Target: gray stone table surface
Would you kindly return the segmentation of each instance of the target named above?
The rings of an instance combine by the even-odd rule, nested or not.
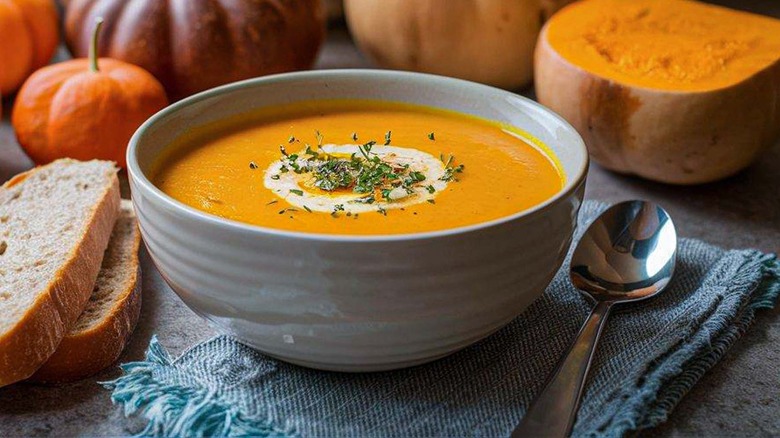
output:
[[[753,166],[736,176],[717,183],[694,187],[672,187],[610,173],[594,165],[589,174],[586,198],[611,202],[634,198],[653,200],[665,206],[673,216],[682,236],[695,237],[725,247],[752,247],[772,252],[780,249],[780,145],[776,145]],[[667,423],[643,434],[654,436],[759,436],[780,435],[780,309],[762,312],[749,332],[685,397]],[[111,404],[108,392],[95,383],[118,375],[114,368],[97,376],[77,383],[53,387],[18,384],[0,390],[0,436],[66,436],[125,435],[139,431],[140,421],[124,418],[119,408]],[[213,335],[214,331],[186,307],[163,281],[147,255],[143,252],[143,306],[139,326],[121,361],[141,359],[152,334],[158,334],[162,344],[175,353]],[[319,68],[346,68],[371,66],[360,55],[343,30],[332,32],[318,62]],[[10,102],[6,101],[3,121],[0,127],[0,182],[32,165],[18,148],[8,121]],[[771,1],[733,4],[780,16],[780,5]]]

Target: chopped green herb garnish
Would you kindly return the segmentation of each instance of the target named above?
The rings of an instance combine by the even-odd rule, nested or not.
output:
[[[345,210],[343,204],[337,204],[336,206],[335,204],[333,211],[331,212],[331,216],[336,217],[338,217],[338,213]]]
[[[442,181],[447,181],[445,182],[454,181],[458,181],[456,174],[463,173],[465,166],[462,164],[457,166],[453,166],[454,160],[455,159],[453,155],[449,155],[449,157],[445,163],[445,172],[443,176],[439,178]]]
[[[312,213],[312,210],[308,207],[304,205],[303,207],[307,212]]]
[[[358,136],[356,132],[353,132],[351,135],[351,137],[353,141],[357,141],[358,140]]]
[[[435,200],[433,199],[430,199],[426,200],[426,201],[431,204],[435,204]]]
[[[372,140],[358,147],[358,148],[360,152],[366,160],[371,161],[371,157],[369,155],[373,147],[376,143],[377,142]]]
[[[288,140],[288,143],[293,143],[297,141],[295,137],[292,135],[291,135]]]
[[[415,171],[410,173],[410,179],[411,177],[414,182],[420,182],[425,180],[426,178],[424,174],[420,172]]]
[[[450,155],[448,159],[445,163],[445,167],[449,167],[452,163],[454,160],[454,156],[452,155]]]
[[[270,178],[273,180],[279,180],[280,178],[280,176],[278,175],[272,175]]]
[[[258,168],[257,164],[252,161],[249,164],[249,168],[254,170]]]
[[[382,189],[380,192],[382,198],[389,202],[391,201],[390,194],[392,191],[392,189]]]
[[[273,200],[269,202],[265,205],[272,205],[277,203],[279,201],[277,200]]]
[[[320,132],[319,130],[315,130],[316,140],[317,138],[317,144],[318,148],[321,148],[323,144],[323,136]]]
[[[405,189],[409,194],[413,193],[413,187],[426,179],[423,173],[411,170],[409,166],[385,161],[372,151],[377,142],[370,141],[358,146],[358,152],[348,158],[339,158],[330,156],[326,158],[320,157],[316,160],[308,160],[315,180],[314,185],[325,191],[334,191],[340,189],[351,189],[356,193],[374,194],[376,192],[384,193],[384,197],[389,200],[389,192],[398,187]],[[366,196],[355,202],[370,203],[375,201],[375,197]]]
[[[371,204],[375,202],[376,199],[375,199],[374,195],[368,195],[354,200],[351,202],[367,204]]]
[[[445,170],[445,174],[439,179],[447,182],[454,181],[459,181],[455,174],[462,173],[464,169],[464,165],[460,165],[455,167],[447,167]]]
[[[287,212],[295,212],[300,211],[294,208],[287,208],[282,210],[277,213],[281,215],[286,213]]]
[[[393,160],[394,155],[374,152],[377,141],[371,140],[357,146],[357,151],[348,156],[344,154],[331,154],[316,150],[307,144],[303,152],[295,153],[288,153],[282,144],[279,172],[283,174],[292,170],[297,174],[306,174],[309,181],[318,188],[327,192],[344,190],[361,195],[349,203],[373,204],[378,203],[377,211],[386,216],[387,210],[382,206],[386,203],[391,203],[407,196],[415,196],[423,190],[433,195],[437,190],[424,173],[415,169],[411,164]],[[447,159],[441,153],[440,158],[444,164],[445,169],[440,181],[457,181],[457,174],[463,173],[464,165],[454,165],[454,156],[450,155]],[[334,217],[338,217],[339,212],[346,210],[342,204],[336,206],[331,213]],[[385,145],[390,144],[392,132],[388,130],[385,136]],[[288,191],[299,196],[304,196],[303,190],[292,189]],[[322,144],[322,134],[316,130],[318,145]],[[352,132],[353,139],[357,139],[357,134]],[[276,180],[280,175],[274,175]]]
[[[435,137],[434,132],[430,132],[427,137],[428,137],[429,140],[434,141],[435,141]]]

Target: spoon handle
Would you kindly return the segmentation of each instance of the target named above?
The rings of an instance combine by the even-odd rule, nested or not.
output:
[[[521,422],[513,431],[512,438],[527,437],[564,437],[570,435],[595,349],[611,307],[613,303],[598,302],[580,331],[576,339],[563,359],[559,363],[555,372],[549,379],[540,395],[536,398],[527,411]]]

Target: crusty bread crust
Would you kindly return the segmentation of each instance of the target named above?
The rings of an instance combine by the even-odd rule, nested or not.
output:
[[[130,338],[140,316],[141,304],[141,273],[138,252],[140,244],[140,232],[135,230],[131,247],[131,265],[135,267],[135,271],[129,274],[123,285],[122,291],[117,297],[115,304],[109,312],[104,315],[100,323],[83,332],[71,333],[65,336],[56,351],[36,373],[31,377],[30,381],[50,383],[59,383],[77,380],[93,375],[106,368],[118,359]]]
[[[114,174],[112,184],[107,187],[99,203],[95,205],[89,213],[86,230],[90,230],[83,237],[82,243],[72,250],[66,262],[60,268],[53,279],[37,297],[26,313],[12,329],[0,335],[0,387],[28,378],[52,355],[71,326],[78,318],[89,299],[101,265],[102,258],[118,215],[120,198],[118,177]],[[36,168],[18,176],[7,182],[2,188],[23,183],[26,179],[43,168]]]
[[[126,298],[118,303],[112,311],[109,317],[105,318],[100,325],[91,330],[72,336],[67,336],[63,339],[55,353],[48,360],[29,380],[34,382],[59,383],[74,381],[93,375],[108,367],[118,359],[124,349],[132,334],[139,318],[141,307],[141,273],[140,266],[133,278],[132,285]]]

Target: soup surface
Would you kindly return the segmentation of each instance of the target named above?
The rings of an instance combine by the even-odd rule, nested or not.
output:
[[[496,123],[453,112],[395,103],[365,101],[309,101],[229,119],[188,132],[176,140],[163,155],[153,171],[153,182],[164,192],[187,205],[218,216],[255,225],[291,231],[349,235],[380,235],[413,233],[449,229],[493,220],[525,210],[548,199],[561,189],[564,178],[551,152],[525,134]]]

